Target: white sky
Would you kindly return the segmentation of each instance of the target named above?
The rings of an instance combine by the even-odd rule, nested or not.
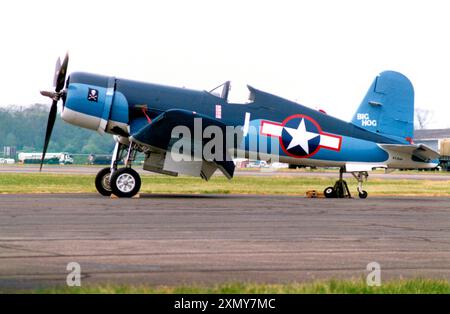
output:
[[[244,100],[247,95],[245,84],[297,101],[309,107],[325,109],[328,113],[348,121],[361,101],[374,77],[383,70],[397,70],[408,76],[416,88],[416,107],[433,110],[435,122],[428,127],[450,127],[450,101],[448,97],[450,86],[450,46],[449,42],[450,20],[450,1],[385,0],[250,1],[237,0],[177,1],[96,1],[17,0],[0,2],[0,105],[46,103],[46,99],[39,95],[39,90],[51,86],[55,59],[69,49],[71,57],[69,71],[86,71],[152,82],[199,89],[211,89],[226,80],[232,80],[234,99]]]

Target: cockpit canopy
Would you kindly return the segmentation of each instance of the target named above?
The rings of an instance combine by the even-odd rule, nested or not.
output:
[[[236,103],[240,103],[244,104],[253,102],[255,99],[255,89],[248,85],[247,85],[245,90],[242,88],[236,88],[234,92],[230,96],[231,88],[231,81],[227,81],[222,84],[209,91],[208,93],[214,96],[222,99],[228,102]],[[246,97],[244,93],[248,93]]]
[[[220,85],[209,91],[209,93],[215,96],[223,99],[228,102],[228,98],[231,87],[231,83],[230,81],[226,81],[226,82]]]

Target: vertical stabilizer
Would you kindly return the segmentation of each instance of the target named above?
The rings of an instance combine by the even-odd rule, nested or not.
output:
[[[414,126],[414,90],[412,85],[408,78],[400,73],[392,71],[386,71],[377,76],[368,91],[360,106],[352,119],[352,123],[360,127],[369,131],[402,140],[406,142],[411,140],[413,136]]]

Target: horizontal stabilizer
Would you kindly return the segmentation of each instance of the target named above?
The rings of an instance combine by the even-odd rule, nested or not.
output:
[[[440,154],[432,149],[426,145],[422,144],[413,144],[409,145],[393,144],[378,144],[385,150],[397,152],[410,154],[419,158],[423,160],[434,160],[439,158]]]

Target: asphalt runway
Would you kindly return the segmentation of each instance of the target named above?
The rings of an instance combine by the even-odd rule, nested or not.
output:
[[[268,283],[284,283],[333,278],[365,278],[367,264],[374,261],[381,264],[382,280],[397,278],[424,277],[450,279],[450,198],[376,198],[343,200],[309,199],[301,197],[222,195],[143,195],[138,199],[111,199],[92,194],[43,194],[39,195],[0,195],[0,290],[30,289],[66,285],[67,263],[76,262],[81,266],[82,284],[109,283],[162,285],[199,284],[213,284],[222,282],[245,281]]]
[[[325,172],[319,170],[309,171],[301,170],[301,171],[282,169],[265,168],[241,169],[237,168],[235,172],[235,176],[253,176],[262,177],[273,176],[296,177],[321,177],[338,178],[339,174],[339,170]],[[388,174],[377,172],[368,174],[370,178],[409,180],[425,180],[450,181],[450,173],[436,173],[430,172],[416,173],[396,171]],[[108,166],[96,166],[44,165],[42,172],[54,174],[70,174],[93,175],[97,174],[102,168]],[[0,173],[39,173],[39,165],[0,165]],[[132,167],[141,174],[146,174],[157,175],[156,173],[144,171],[141,166]],[[351,174],[345,173],[344,177],[349,178],[353,178]],[[220,171],[216,171],[215,175],[222,175]]]

